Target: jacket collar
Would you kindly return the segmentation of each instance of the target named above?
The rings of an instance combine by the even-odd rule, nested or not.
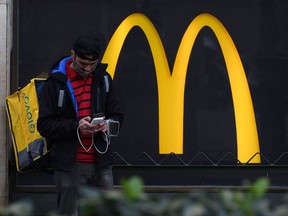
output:
[[[58,80],[61,82],[66,83],[67,81],[66,65],[67,61],[73,60],[72,59],[72,57],[70,56],[61,60],[57,66],[52,69],[51,74],[50,72],[50,77]],[[105,72],[107,67],[108,67],[108,64],[99,63],[98,65],[92,73],[97,83],[101,78]]]

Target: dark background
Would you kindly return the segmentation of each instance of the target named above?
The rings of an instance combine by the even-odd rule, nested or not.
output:
[[[181,39],[188,26],[197,15],[208,12],[218,18],[228,31],[237,48],[245,70],[253,100],[263,165],[287,165],[287,105],[288,9],[288,0],[224,0],[220,1],[210,0],[132,0],[17,0],[17,29],[15,36],[17,42],[16,53],[15,77],[12,81],[15,87],[23,87],[33,78],[49,68],[61,56],[68,55],[74,40],[78,34],[90,31],[98,31],[103,33],[108,43],[115,30],[126,17],[133,13],[140,12],[147,16],[155,26],[160,36],[165,49],[170,68],[172,70]],[[119,137],[112,142],[116,165],[132,166],[167,165],[177,166],[196,165],[236,165],[236,141],[234,113],[228,76],[221,49],[212,31],[208,28],[202,29],[196,40],[191,56],[187,73],[185,94],[184,155],[159,155],[158,138],[158,101],[156,77],[152,55],[144,34],[140,28],[134,27],[128,35],[123,46],[115,72],[114,83],[123,97],[122,103],[125,108],[125,121]],[[199,175],[197,183],[211,184],[217,179],[210,177]],[[233,184],[233,182],[222,181],[223,184]],[[169,177],[169,185],[174,183]],[[193,177],[186,178],[188,183]],[[121,176],[121,170],[116,174]],[[234,181],[238,184],[239,178]]]

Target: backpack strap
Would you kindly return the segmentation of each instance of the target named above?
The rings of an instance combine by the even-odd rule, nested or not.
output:
[[[58,116],[60,115],[62,111],[65,104],[65,90],[63,89],[60,88],[62,87],[57,86],[58,101],[57,106],[57,112]]]
[[[110,92],[109,91],[110,86],[109,83],[109,79],[107,75],[104,76],[104,81],[106,93]]]
[[[58,106],[57,104],[58,108],[62,108],[63,106],[64,97],[65,91],[63,90],[59,90],[58,102]]]
[[[97,89],[96,96],[96,109],[96,113],[93,114],[104,113],[104,98],[109,92],[110,88],[109,77],[106,75],[104,75],[101,79],[100,84]]]

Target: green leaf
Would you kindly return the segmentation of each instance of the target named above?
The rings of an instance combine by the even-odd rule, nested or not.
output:
[[[270,183],[268,179],[266,178],[261,178],[257,180],[251,187],[251,191],[253,195],[257,198],[262,198],[264,196],[268,189],[268,187]]]
[[[125,194],[129,200],[134,201],[138,199],[142,194],[144,190],[143,189],[143,182],[141,178],[137,176],[134,176],[129,179],[124,179],[121,181],[123,186],[123,189]]]

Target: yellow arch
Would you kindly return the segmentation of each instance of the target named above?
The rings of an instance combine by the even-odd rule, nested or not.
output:
[[[171,76],[164,48],[161,40],[154,26],[148,18],[142,14],[135,13],[127,17],[120,25],[115,32],[110,41],[103,57],[103,61],[109,64],[107,70],[113,77],[122,46],[127,35],[134,26],[139,26],[143,31],[146,36],[150,46],[154,61],[156,73],[158,89],[159,107],[159,148],[160,154],[168,154],[172,152],[179,154],[183,154],[183,129],[184,107],[184,102],[185,80],[190,56],[196,38],[199,32],[203,27],[207,26],[211,28],[215,34],[221,47],[226,64],[231,87],[235,115],[237,142],[238,160],[241,162],[247,162],[255,153],[260,152],[258,138],[253,106],[249,88],[243,66],[236,48],[228,32],[218,19],[209,14],[201,14],[194,19],[186,30],[179,47],[174,66],[172,76]],[[260,156],[254,158],[249,162],[260,163]]]

